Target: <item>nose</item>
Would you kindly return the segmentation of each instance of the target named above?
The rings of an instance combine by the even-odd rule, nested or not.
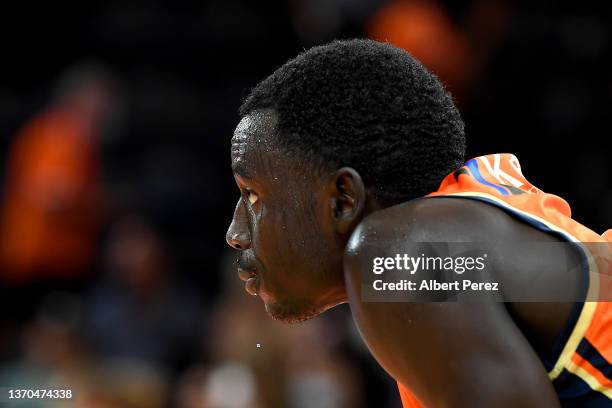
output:
[[[234,212],[232,221],[226,233],[226,240],[229,246],[238,250],[244,250],[250,248],[250,235],[247,223],[247,218],[244,212],[244,207],[239,199],[239,201]]]

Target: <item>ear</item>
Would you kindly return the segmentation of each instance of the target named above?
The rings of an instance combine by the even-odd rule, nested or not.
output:
[[[344,167],[337,170],[332,177],[330,182],[331,198],[330,204],[331,206],[332,217],[336,231],[341,234],[348,234],[355,228],[363,216],[366,200],[366,192],[364,184],[358,172],[352,168],[348,167]]]

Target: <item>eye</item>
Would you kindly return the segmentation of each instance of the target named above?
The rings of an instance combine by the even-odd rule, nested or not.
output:
[[[246,192],[247,198],[249,202],[251,205],[255,204],[258,200],[259,198],[257,194],[253,191],[249,189],[248,189],[244,192]]]

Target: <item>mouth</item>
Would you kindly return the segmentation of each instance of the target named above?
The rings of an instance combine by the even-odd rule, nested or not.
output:
[[[238,267],[238,275],[241,280],[245,282],[245,290],[250,294],[254,296],[258,295],[260,282],[259,275],[255,271],[242,269],[243,268]]]

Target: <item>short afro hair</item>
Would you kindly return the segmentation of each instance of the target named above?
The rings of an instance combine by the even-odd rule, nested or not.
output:
[[[241,117],[259,109],[274,109],[279,116],[274,142],[281,148],[320,165],[320,171],[332,171],[344,166],[350,166],[359,172],[367,188],[382,205],[393,205],[435,191],[445,176],[463,165],[465,152],[464,124],[449,94],[437,78],[408,53],[389,44],[369,40],[354,39],[333,42],[307,50],[285,64],[252,89],[239,110]]]

